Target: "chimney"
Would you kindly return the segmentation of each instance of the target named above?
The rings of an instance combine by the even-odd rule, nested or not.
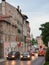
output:
[[[2,0],[2,15],[5,15],[5,11],[6,5],[5,7],[6,1],[4,0]]]
[[[19,4],[17,7],[18,11],[20,7],[19,8]]]
[[[6,0],[1,0],[4,1]]]

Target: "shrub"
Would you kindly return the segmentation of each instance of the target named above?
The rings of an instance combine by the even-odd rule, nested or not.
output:
[[[49,62],[49,48],[48,46],[45,57],[45,62]]]
[[[43,65],[49,65],[49,62],[47,62]]]

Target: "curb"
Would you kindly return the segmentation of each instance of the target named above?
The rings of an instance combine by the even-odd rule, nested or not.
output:
[[[0,59],[0,62],[2,62],[6,61],[6,59]]]

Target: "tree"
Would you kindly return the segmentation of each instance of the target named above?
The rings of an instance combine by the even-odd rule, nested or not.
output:
[[[44,43],[47,47],[48,46],[49,36],[49,22],[44,23],[46,24],[41,24],[41,27],[38,29],[42,31],[41,35]]]
[[[32,45],[37,44],[37,41],[33,38],[31,41],[31,43]]]

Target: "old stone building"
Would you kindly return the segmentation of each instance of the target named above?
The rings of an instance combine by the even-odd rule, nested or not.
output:
[[[3,55],[0,57],[4,57],[8,54],[6,53],[17,48],[17,42],[22,42],[23,40],[23,21],[26,20],[21,12],[21,9],[19,9],[19,6],[16,8],[8,3],[4,0],[2,0],[2,2],[0,4],[0,46],[1,50],[0,51],[1,51],[1,55]],[[3,52],[3,50],[4,50],[4,51]]]
[[[27,30],[26,34],[27,32],[26,41],[27,44],[26,47],[27,45],[26,49],[29,50],[30,48],[30,39],[31,41],[30,32],[30,25],[29,21],[26,21],[26,26]]]

